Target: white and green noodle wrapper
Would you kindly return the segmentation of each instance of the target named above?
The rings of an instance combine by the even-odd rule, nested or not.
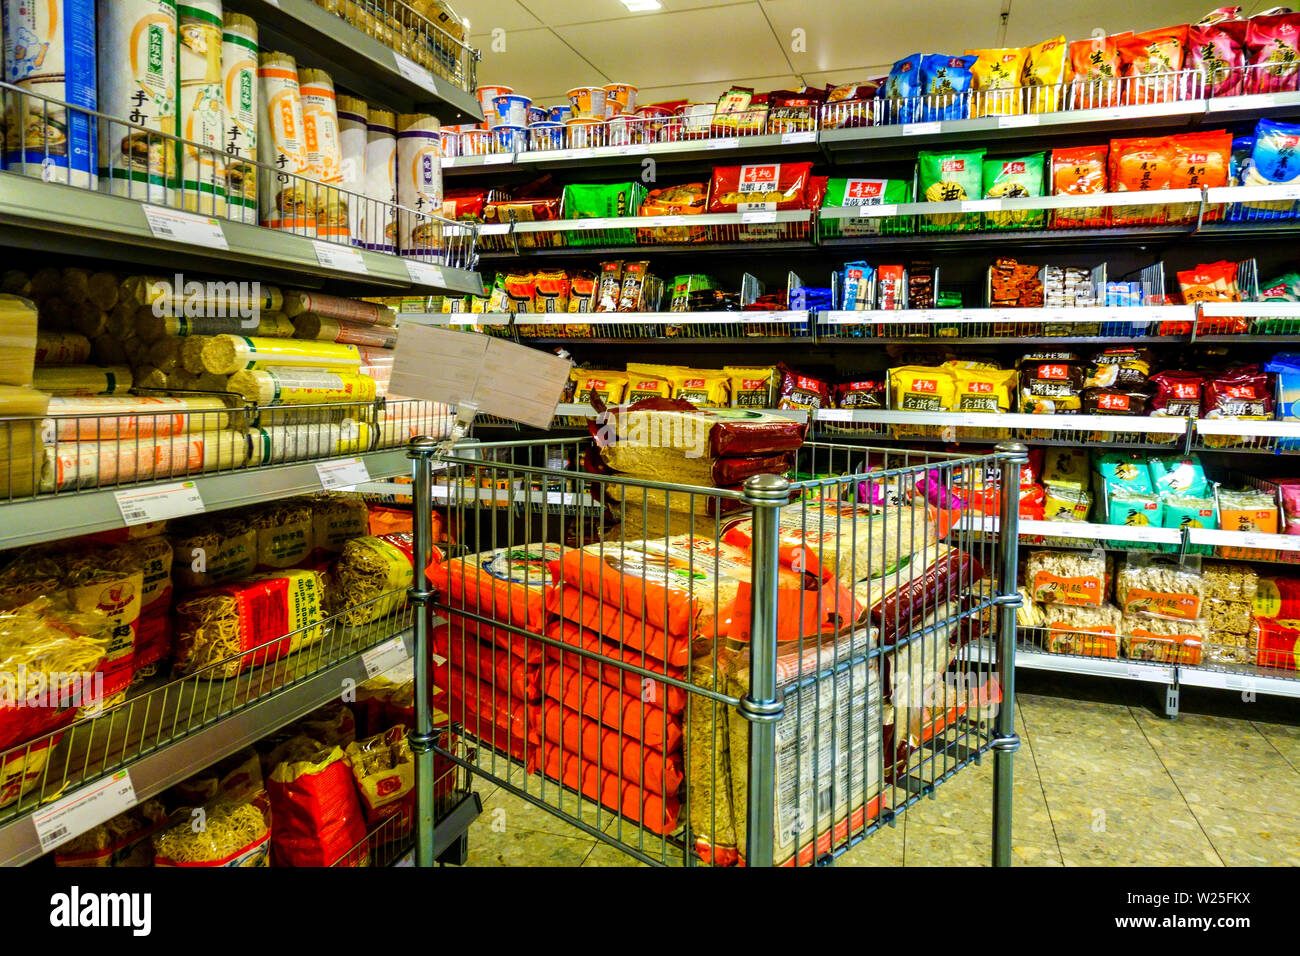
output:
[[[233,374],[240,371],[273,368],[300,368],[325,369],[343,372],[355,372],[361,366],[361,357],[357,346],[353,345],[295,339],[270,339],[217,334],[206,341],[201,350],[202,370],[218,375]]]
[[[363,209],[366,190],[366,154],[368,138],[367,114],[368,108],[366,102],[345,94],[339,94],[337,98],[337,113],[341,154],[341,187],[350,194],[345,197],[349,204],[349,229],[352,237],[359,240],[362,235]]]
[[[338,423],[290,424],[251,428],[249,432],[251,447],[251,461],[255,464],[270,464],[303,459],[329,457],[365,452],[370,449],[374,433],[371,424],[348,419]]]
[[[116,195],[153,203],[174,203],[179,182],[179,159],[176,142],[160,135],[177,135],[178,74],[178,12],[175,0],[114,0],[98,3],[97,58],[99,82],[98,111],[145,128],[141,130],[107,122],[99,137],[99,165],[100,187]]]
[[[182,195],[184,209],[206,215],[225,217],[226,213],[227,163],[224,150],[227,121],[223,88],[222,51],[223,22],[221,0],[182,0],[178,5],[179,27],[178,63],[179,91],[179,108],[177,112],[177,136],[198,146],[182,145]]]
[[[263,312],[258,319],[245,319],[238,316],[218,317],[206,317],[156,316],[149,312],[138,316],[136,325],[137,335],[145,341],[152,342],[163,336],[196,337],[226,334],[237,335],[252,334],[260,338],[293,338],[296,326],[281,312]]]
[[[223,146],[229,157],[227,192],[231,218],[251,224],[258,223],[257,194],[257,169],[252,164],[257,158],[258,136],[258,35],[256,23],[250,18],[239,14],[227,12],[223,16],[222,62],[224,101],[227,119]]]

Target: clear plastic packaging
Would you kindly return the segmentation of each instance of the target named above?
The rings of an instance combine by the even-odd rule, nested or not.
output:
[[[1087,551],[1036,551],[1031,554],[1026,565],[1025,578],[1027,587],[1034,600],[1047,604],[1060,604],[1076,606],[1098,606],[1103,603],[1107,590],[1106,555],[1100,550]]]
[[[1199,558],[1188,558],[1180,567],[1176,558],[1144,554],[1130,554],[1117,574],[1116,587],[1116,601],[1125,613],[1172,620],[1196,620],[1200,618],[1208,589],[1201,571]]]

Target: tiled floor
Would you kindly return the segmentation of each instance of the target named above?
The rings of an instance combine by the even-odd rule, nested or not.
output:
[[[1022,673],[1017,723],[1023,744],[1015,759],[1014,862],[1018,865],[1053,866],[1193,865],[1225,866],[1300,865],[1300,702],[1264,696],[1251,703],[1227,692],[1184,690],[1181,717],[1170,721],[1157,712],[1155,689],[1135,682]],[[929,799],[910,808],[895,827],[883,829],[838,858],[837,866],[988,865],[991,849],[992,758],[965,770]],[[469,866],[609,866],[642,865],[622,851],[480,779],[485,814],[471,828]],[[599,823],[612,833],[619,824],[604,812]],[[566,793],[567,808],[574,813],[576,798]]]

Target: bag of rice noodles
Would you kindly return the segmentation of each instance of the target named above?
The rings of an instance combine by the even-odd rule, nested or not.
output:
[[[192,518],[176,524],[168,535],[173,551],[173,581],[178,592],[210,587],[246,577],[254,571],[257,563],[257,532],[246,517],[234,513]]]
[[[308,570],[289,570],[254,576],[243,581],[197,592],[179,600],[175,607],[175,666],[179,674],[196,674],[208,680],[237,676],[247,668],[277,660],[321,639],[323,628],[318,626],[324,617],[326,579],[320,572]]]
[[[276,865],[281,866],[330,866],[341,862],[345,865],[364,866],[368,864],[365,826],[350,767],[342,748],[333,745],[320,748],[313,754],[294,760],[285,760],[273,769],[267,781],[267,789],[275,822],[272,839]]]
[[[359,537],[367,536],[369,528],[369,510],[365,502],[359,498],[338,493],[323,493],[303,500],[311,509],[314,529],[313,536],[314,547],[318,553],[338,554],[342,551],[347,541]]]
[[[257,565],[259,569],[291,568],[303,565],[314,551],[314,523],[311,507],[300,500],[285,500],[264,505],[252,514],[249,522],[257,534]]]
[[[153,837],[154,865],[160,867],[184,866],[235,867],[247,868],[268,866],[271,835],[271,810],[269,797],[264,790],[250,797],[237,800],[219,798],[201,807],[203,827],[194,827],[197,817],[191,809],[183,808],[173,814],[169,825]]]
[[[486,617],[538,633],[544,620],[546,590],[550,582],[548,565],[561,558],[565,550],[560,545],[542,542],[495,548],[440,563],[431,570],[430,578],[436,589],[444,594],[450,606],[476,612]],[[485,633],[496,630],[467,619],[466,628],[484,638],[509,643],[509,632]]]
[[[365,624],[383,618],[406,604],[407,592],[413,581],[413,536],[404,532],[379,536],[368,536],[356,538],[345,543],[335,571],[338,580],[340,606],[344,608],[341,619],[347,625]],[[441,554],[435,547],[430,567],[443,560]]]

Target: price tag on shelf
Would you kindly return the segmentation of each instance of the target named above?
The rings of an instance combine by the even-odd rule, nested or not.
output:
[[[540,151],[545,153],[545,158],[549,160],[558,161],[568,161],[574,158],[578,151],[570,149],[561,149],[557,150]]]
[[[501,153],[499,154],[488,154],[483,157],[483,165],[489,165],[508,164],[514,161],[514,157],[512,153]]]
[[[781,143],[784,145],[815,142],[816,136],[815,131],[796,131],[781,133]]]
[[[425,68],[398,53],[393,53],[398,72],[406,79],[436,95],[438,91],[436,83],[431,73]]]
[[[986,428],[991,427],[996,427],[996,420],[998,416],[996,413],[968,413],[961,415],[959,423],[961,426]]]
[[[1255,108],[1269,108],[1277,105],[1277,97],[1269,93],[1264,95],[1255,95],[1250,98],[1250,105]]]
[[[1167,542],[1167,536],[1161,533],[1167,529],[1149,527],[1125,526],[1123,536],[1117,536],[1110,539],[1116,542],[1134,541],[1143,542]]]
[[[370,477],[365,463],[359,458],[344,459],[317,463],[316,467],[322,488],[327,491],[349,488],[369,481]]]
[[[1269,548],[1273,547],[1272,536],[1261,532],[1240,532],[1238,535],[1241,547],[1254,548]]]
[[[206,509],[195,481],[186,481],[141,489],[129,489],[116,492],[115,499],[125,525],[131,526],[203,513]]]
[[[1224,681],[1224,689],[1243,691],[1243,693],[1253,693],[1255,689],[1255,682],[1253,678],[1243,675],[1227,675]]]
[[[374,677],[409,659],[409,654],[404,640],[399,636],[391,639],[378,646],[363,653],[362,660],[368,677]]]
[[[713,140],[700,148],[728,149],[739,148],[739,139],[735,137]]]
[[[590,218],[592,219],[579,219],[574,221],[574,228],[581,230],[596,230],[606,228],[606,225],[602,219]]]
[[[760,224],[775,223],[777,220],[777,215],[775,211],[759,211],[755,212],[745,212],[741,214],[741,220],[742,224]]]
[[[961,201],[961,207],[963,212],[971,212],[994,211],[1001,208],[1000,200],[996,199],[983,199],[979,200]]]
[[[143,210],[152,235],[156,238],[229,251],[229,246],[223,231],[220,220],[213,218],[156,206],[144,205]]]
[[[122,770],[96,782],[79,789],[33,813],[32,817],[42,851],[48,852],[134,806],[137,800],[129,770]]]
[[[1143,679],[1147,676],[1145,669],[1138,666],[1128,665],[1127,668],[1127,676],[1131,679]]]
[[[999,116],[997,124],[999,129],[1011,128],[1030,127],[1039,125],[1039,116],[1032,114],[1026,114],[1022,115],[1013,115]]]
[[[645,144],[631,144],[621,146],[617,148],[615,154],[620,156],[643,155],[648,154],[650,148]]]
[[[368,270],[360,250],[351,247],[320,240],[313,240],[318,263],[324,268],[361,274],[368,274]]]
[[[664,217],[653,217],[650,223],[651,228],[667,228],[682,225],[684,217],[662,216]]]
[[[441,266],[409,259],[404,259],[408,275],[412,283],[419,285],[438,287],[445,287],[446,279]]]
[[[923,123],[915,123],[903,124],[902,129],[902,134],[906,136],[915,135],[929,135],[938,134],[941,130],[941,122],[925,122]]]

